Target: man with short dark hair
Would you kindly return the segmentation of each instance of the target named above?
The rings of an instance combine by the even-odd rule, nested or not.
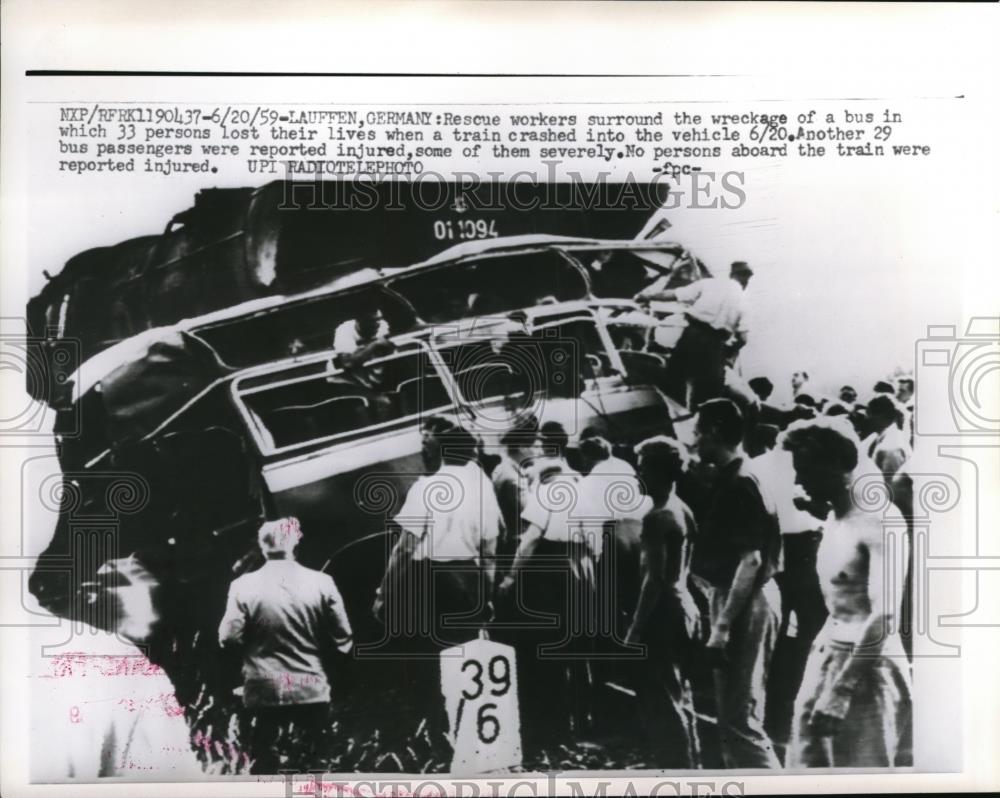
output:
[[[839,399],[851,409],[857,401],[858,395],[856,389],[850,385],[845,385],[840,388],[839,395]]]
[[[688,457],[678,441],[660,435],[645,441],[637,447],[639,477],[646,500],[642,506],[641,551],[639,574],[640,591],[626,638],[626,644],[642,644],[646,647],[637,680],[640,714],[647,732],[652,764],[660,767],[690,769],[698,766],[698,747],[691,690],[686,671],[700,622],[698,607],[687,585],[696,530],[693,514],[676,493],[675,484],[685,471]]]
[[[914,444],[914,436],[913,419],[915,407],[914,402],[914,393],[915,387],[914,380],[909,377],[901,377],[897,379],[897,391],[896,398],[902,409],[904,418],[901,426],[908,437],[911,449]]]
[[[872,433],[863,443],[862,455],[871,459],[883,474],[888,484],[910,456],[911,452],[907,433],[902,430],[903,413],[893,397],[886,394],[881,394],[874,397],[867,405],[867,415]]]
[[[688,405],[687,393],[690,386],[690,405],[694,406],[703,401],[722,395],[725,383],[725,368],[732,349],[737,351],[745,345],[748,332],[744,308],[744,292],[753,274],[752,270],[746,262],[738,261],[732,264],[729,277],[704,278],[685,286],[648,295],[641,294],[636,298],[643,301],[680,301],[688,304],[685,314],[687,324],[676,344],[667,366],[667,384],[671,386],[671,393],[681,404]]]
[[[579,450],[581,466],[586,474],[577,485],[577,499],[572,516],[593,538],[600,566],[597,584],[598,594],[614,614],[613,633],[602,641],[605,646],[617,646],[624,637],[638,596],[638,586],[635,581],[640,553],[640,536],[645,506],[635,468],[628,462],[612,454],[612,444],[595,428],[586,428],[581,435]]]
[[[824,408],[823,415],[832,417],[843,416],[849,416],[850,412],[850,408],[842,402],[838,400],[834,400],[829,402]]]
[[[801,390],[794,396],[793,404],[798,405],[815,410],[819,409],[819,401],[807,390]]]
[[[817,502],[831,508],[817,553],[817,572],[830,615],[811,651],[796,703],[789,763],[790,767],[890,767],[911,765],[912,719],[910,676],[897,623],[907,566],[907,542],[902,515],[892,506],[879,513],[867,512],[855,505],[851,491],[860,460],[859,443],[850,426],[841,419],[818,419],[813,422],[799,422],[789,428],[782,445],[792,454],[797,483]],[[895,544],[885,539],[894,529],[897,536]]]
[[[724,764],[729,768],[781,767],[772,744],[764,728],[763,718],[767,675],[780,623],[780,600],[772,578],[779,568],[781,540],[774,501],[762,491],[759,479],[748,466],[742,448],[743,416],[730,400],[718,399],[700,405],[695,432],[696,445],[701,460],[714,464],[718,470],[695,548],[694,571],[709,582],[711,633],[706,647],[714,669],[719,732]]]
[[[592,680],[588,657],[591,642],[597,561],[601,554],[602,538],[595,526],[578,523],[572,516],[579,499],[580,476],[564,460],[569,437],[560,423],[550,421],[541,426],[540,439],[545,456],[534,465],[535,476],[522,516],[525,526],[511,570],[500,585],[500,597],[510,599],[519,580],[518,596],[525,601],[519,609],[536,616],[541,612],[555,619],[555,627],[524,629],[519,636],[519,666],[527,677],[523,681],[526,703],[550,702],[546,712],[531,728],[525,728],[529,745],[551,743],[551,735],[583,730],[589,723],[589,705]]]
[[[631,464],[614,455],[612,444],[599,428],[591,426],[584,429],[580,435],[579,450],[580,458],[583,462],[582,471],[589,474],[596,468],[607,473],[622,475],[634,475],[634,469]]]
[[[778,752],[785,749],[790,735],[793,705],[811,643],[825,620],[826,612],[815,571],[815,551],[819,541],[821,524],[820,520],[797,506],[791,455],[779,446],[755,456],[748,445],[746,452],[752,456],[749,466],[760,481],[764,493],[774,500],[782,543],[782,570],[773,579],[780,591],[781,605],[781,625],[770,664],[765,713],[765,729]]]
[[[422,458],[429,473],[420,477],[411,487],[395,519],[401,533],[391,554],[373,609],[375,617],[382,618],[385,599],[394,598],[393,609],[400,610],[407,599],[417,601],[420,595],[406,595],[406,588],[422,590],[431,598],[431,616],[420,619],[425,623],[423,643],[433,649],[466,642],[476,637],[483,618],[474,616],[492,599],[495,564],[495,549],[503,521],[492,485],[475,460],[475,440],[469,432],[445,419],[431,416],[422,425]],[[464,622],[458,622],[458,615],[467,616]],[[413,634],[419,630],[405,630]]]
[[[389,327],[379,308],[374,306],[363,308],[356,319],[349,319],[341,323],[335,330],[333,346],[334,351],[333,364],[338,368],[346,369],[359,367],[370,359],[386,355],[394,349],[389,339]]]
[[[905,407],[910,404],[914,393],[914,379],[907,377],[901,377],[897,379],[897,390],[896,397],[898,402]]]
[[[553,473],[571,473],[577,476],[566,460],[566,453],[569,442],[569,437],[563,425],[554,421],[549,421],[542,425],[539,432],[540,455],[533,468],[533,479],[538,480],[544,475],[549,475]]]
[[[240,645],[243,651],[244,704],[254,720],[249,745],[255,761],[251,773],[275,773],[279,763],[275,748],[280,738],[296,729],[305,748],[314,749],[328,719],[331,688],[322,662],[328,645],[345,654],[352,648],[352,633],[342,598],[331,576],[296,563],[293,553],[301,537],[298,521],[292,517],[263,523],[257,537],[266,562],[260,569],[236,578],[230,586],[226,610],[218,631],[221,646]]]
[[[779,431],[777,425],[756,423],[747,437],[746,450],[747,454],[752,458],[765,454],[775,448]]]
[[[758,376],[750,379],[747,383],[761,402],[766,402],[770,397],[773,392],[773,385],[769,378],[765,376]]]
[[[473,641],[489,618],[493,595],[496,544],[502,528],[502,517],[491,482],[475,460],[476,440],[467,430],[442,417],[431,416],[422,423],[422,457],[426,471],[411,487],[393,521],[400,530],[372,608],[377,620],[385,621],[387,635],[405,643],[406,674],[417,711],[435,734],[446,729],[446,718],[440,698],[440,669],[437,655],[445,648]]]
[[[500,442],[504,449],[500,461],[490,474],[504,522],[504,535],[498,543],[497,553],[501,557],[508,557],[514,553],[521,530],[521,518],[529,482],[528,468],[539,453],[538,438],[538,419],[530,415],[517,421],[502,437]]]

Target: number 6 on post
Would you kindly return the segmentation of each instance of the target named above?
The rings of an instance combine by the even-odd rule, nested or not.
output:
[[[444,650],[440,655],[442,687],[454,751],[450,772],[472,774],[513,767],[521,764],[522,758],[515,652],[511,646],[484,639],[476,639],[465,644]]]

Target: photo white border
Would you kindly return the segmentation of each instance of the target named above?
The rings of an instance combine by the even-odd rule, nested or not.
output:
[[[159,2],[139,4],[108,0],[10,1],[3,5],[2,92],[2,170],[1,316],[22,317],[27,293],[26,196],[32,192],[25,155],[30,137],[22,108],[29,91],[25,69],[170,70],[279,72],[578,73],[665,75],[729,75],[740,90],[776,96],[843,96],[854,87],[877,87],[891,96],[918,96],[958,90],[972,103],[982,128],[969,131],[969,147],[981,147],[983,170],[979,176],[956,176],[956,190],[975,192],[985,211],[965,248],[982,256],[955,277],[963,283],[968,317],[997,314],[998,191],[997,146],[1000,65],[995,44],[1000,38],[996,6],[744,4],[480,3]],[[964,629],[962,658],[961,736],[965,759],[962,773],[931,774],[746,776],[724,771],[703,771],[690,781],[742,781],[747,793],[954,791],[996,789],[1000,784],[998,725],[997,628]],[[27,692],[24,688],[27,629],[1,629],[3,679],[0,766],[4,796],[223,796],[284,795],[283,784],[227,781],[178,784],[116,783],[26,786]],[[4,548],[17,528],[19,451],[0,447]],[[542,80],[518,86],[526,102],[553,91]],[[637,789],[678,778],[626,775]],[[625,93],[638,96],[650,92],[650,78],[636,78]],[[943,702],[933,707],[942,723],[954,717],[954,709]],[[1000,485],[1000,473],[980,473],[980,486]],[[1000,530],[1000,519],[981,517],[980,530]],[[434,89],[453,90],[457,83],[446,80]],[[937,198],[947,222],[947,198]],[[609,777],[587,775],[595,785]],[[535,780],[542,796],[546,779]],[[256,90],[247,78],[247,95]]]

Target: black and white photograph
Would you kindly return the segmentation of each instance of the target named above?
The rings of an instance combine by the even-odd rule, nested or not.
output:
[[[983,19],[966,64],[952,64],[923,87],[880,72],[867,87],[853,70],[808,91],[808,77],[671,71],[669,60],[607,71],[594,59],[578,70],[389,68],[296,67],[251,70],[106,67],[24,52],[42,28],[18,27],[16,87],[18,165],[5,156],[2,365],[3,597],[5,741],[20,747],[1,762],[14,796],[111,785],[246,788],[246,795],[514,795],[511,779],[531,794],[722,794],[863,789],[918,791],[921,775],[977,776],[965,789],[995,787],[996,769],[975,758],[995,733],[996,555],[996,477],[1000,460],[1000,316],[995,295],[996,157],[985,149],[996,127],[996,78],[962,71],[997,62],[981,45],[997,16],[963,10],[963,31]],[[905,5],[872,23],[882,31],[902,20],[925,38],[932,19]],[[620,5],[630,24],[671,16],[654,4],[591,4],[595,14]],[[691,29],[747,18],[712,4],[714,22],[671,9]],[[478,18],[453,21],[469,33],[501,12],[485,2]],[[316,37],[338,17],[315,14],[312,33]],[[976,162],[979,178],[954,187]],[[120,30],[147,30],[139,16]]]
[[[235,773],[277,773],[279,767],[438,772],[491,753],[532,770],[560,762],[615,768],[905,767],[911,765],[911,677],[903,626],[908,537],[898,504],[894,538],[883,540],[887,514],[863,513],[851,502],[854,475],[875,473],[899,487],[911,449],[912,374],[824,395],[803,370],[790,375],[791,403],[771,400],[778,374],[740,374],[740,351],[751,335],[745,294],[755,271],[743,260],[714,275],[693,251],[657,232],[668,191],[658,184],[540,184],[529,201],[527,186],[384,183],[371,203],[353,184],[283,182],[252,189],[205,189],[157,235],[92,249],[75,256],[28,306],[35,328],[63,325],[62,335],[38,344],[55,371],[62,337],[79,341],[82,364],[52,408],[82,433],[57,439],[63,475],[57,526],[28,587],[49,611],[148,645],[148,659],[174,684],[174,695],[144,713],[164,725],[176,705],[197,722],[206,764]],[[77,529],[77,515],[120,513],[116,531]],[[93,573],[70,574],[55,567],[67,553],[97,566]],[[53,678],[75,678],[73,657],[57,657]],[[446,681],[448,657],[463,659]],[[503,701],[516,683],[520,702]]]

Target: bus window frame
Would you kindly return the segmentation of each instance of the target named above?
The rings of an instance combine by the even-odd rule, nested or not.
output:
[[[569,323],[582,321],[594,325],[613,373],[604,377],[584,378],[580,395],[597,390],[602,383],[618,384],[623,380],[627,372],[618,352],[602,319],[589,307],[582,307],[568,312],[558,313],[539,313],[529,320],[526,326],[527,333],[532,336],[541,331]],[[472,399],[465,395],[451,370],[446,364],[442,354],[445,350],[462,345],[462,341],[449,341],[445,344],[435,341],[431,348],[441,360],[441,365],[448,373],[452,381],[453,390],[457,405],[474,414],[477,406],[506,397],[499,394]],[[493,336],[484,336],[483,340],[492,340]],[[586,300],[573,300],[574,304]]]
[[[396,343],[399,349],[386,357],[376,358],[366,362],[365,366],[373,366],[386,361],[424,354],[444,388],[449,398],[449,403],[431,408],[421,408],[418,412],[375,424],[282,446],[275,446],[266,425],[255,410],[242,397],[302,382],[321,380],[344,373],[344,369],[332,367],[333,352],[317,353],[315,360],[328,362],[332,366],[320,374],[310,374],[255,387],[244,391],[239,390],[241,383],[253,377],[260,378],[261,370],[242,375],[233,380],[230,387],[232,398],[252,437],[257,448],[264,457],[284,456],[307,448],[320,446],[324,448],[346,442],[352,442],[397,428],[405,428],[421,418],[441,412],[452,412],[464,403],[456,398],[457,391],[450,372],[427,342],[421,339],[410,339]],[[288,369],[287,364],[284,369],[275,369],[276,374]]]

